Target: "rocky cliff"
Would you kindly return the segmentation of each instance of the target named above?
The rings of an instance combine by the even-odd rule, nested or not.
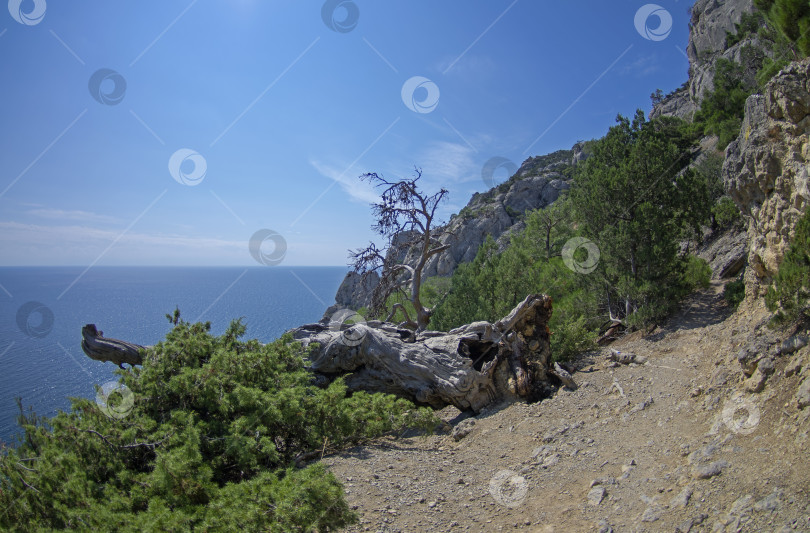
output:
[[[736,34],[736,26],[744,13],[751,13],[754,9],[753,0],[697,0],[691,8],[690,33],[686,51],[689,61],[689,79],[682,87],[668,96],[654,107],[650,115],[651,119],[663,115],[680,117],[689,120],[697,110],[706,91],[712,91],[715,66],[718,59],[725,58],[746,65],[746,72],[755,73],[761,62],[761,55],[747,53],[751,50],[762,50],[755,35],[749,36],[731,46],[727,46],[727,33]]]
[[[578,144],[571,150],[565,150],[527,159],[508,181],[484,193],[476,193],[462,211],[449,219],[448,228],[454,235],[443,239],[451,248],[431,259],[425,271],[427,276],[450,276],[458,265],[472,260],[488,235],[505,245],[511,232],[522,229],[523,225],[520,219],[525,212],[547,206],[554,202],[564,190],[569,189],[574,166],[583,157],[581,148]]]
[[[765,95],[751,97],[748,103],[742,138],[728,148],[724,177],[726,186],[744,213],[752,216],[746,235],[731,230],[722,235],[713,235],[700,246],[698,253],[712,265],[716,277],[731,277],[743,266],[746,255],[752,266],[749,283],[772,275],[783,254],[798,215],[804,207],[799,190],[807,191],[806,176],[807,147],[802,138],[806,138],[806,108],[800,91],[807,97],[807,85],[801,86],[801,67],[796,66],[771,83]],[[511,234],[523,228],[521,217],[526,211],[547,206],[570,186],[574,166],[587,156],[586,144],[579,143],[570,149],[527,159],[510,179],[486,192],[473,195],[468,205],[450,219],[448,226],[455,235],[444,239],[450,248],[430,261],[425,270],[425,276],[448,276],[462,263],[471,261],[489,234],[504,248]],[[649,117],[672,116],[691,119],[707,91],[712,91],[715,67],[719,59],[723,58],[743,64],[745,78],[753,78],[768,50],[754,32],[729,41],[728,36],[736,34],[743,15],[754,11],[753,0],[697,0],[691,8],[690,33],[686,53],[689,59],[689,78],[682,86],[654,106]],[[376,284],[376,277],[364,280],[349,274],[338,292],[336,308],[347,307],[355,309],[368,305],[370,294]],[[700,151],[706,153],[715,151],[716,142],[705,138]],[[397,259],[412,262],[414,258],[406,256]]]
[[[755,86],[755,77],[764,57],[771,54],[768,46],[760,41],[756,33],[741,34],[730,41],[729,36],[738,34],[738,26],[743,16],[755,10],[753,0],[697,0],[691,8],[690,31],[686,53],[689,60],[689,78],[681,87],[654,105],[649,117],[670,116],[691,120],[701,103],[706,93],[712,91],[716,65],[721,58],[742,64],[745,83]],[[719,234],[710,231],[698,247],[697,254],[709,262],[715,279],[728,278],[736,275],[744,267],[748,253],[748,239],[744,230],[735,227]],[[700,144],[700,153],[695,159],[695,164],[711,153],[717,153],[717,137],[705,137]]]
[[[750,267],[746,273],[746,284],[750,294],[757,295],[765,282],[775,274],[793,235],[794,227],[810,201],[808,189],[808,175],[810,171],[810,58],[789,65],[770,81],[761,95],[753,95],[748,98],[739,138],[728,146],[723,171],[725,187],[747,217],[748,261]]]
[[[483,193],[475,193],[465,207],[448,221],[447,228],[453,233],[442,239],[443,244],[450,245],[448,249],[432,258],[424,270],[426,277],[450,276],[459,264],[472,261],[486,238],[491,235],[502,247],[507,246],[510,234],[525,227],[521,219],[525,212],[547,206],[554,202],[564,190],[569,189],[574,167],[587,157],[587,143],[578,143],[569,150],[562,150],[541,156],[530,157],[524,162],[510,179]],[[336,304],[328,309],[326,314],[331,316],[337,309],[348,308],[356,310],[369,305],[372,291],[380,279],[375,273],[365,278],[355,273],[348,273],[336,294]],[[398,258],[399,262],[413,264],[417,261],[415,256],[408,255]]]

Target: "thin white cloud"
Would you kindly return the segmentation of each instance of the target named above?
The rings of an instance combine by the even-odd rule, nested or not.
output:
[[[119,236],[120,230],[110,230],[78,225],[66,226],[62,225],[56,226],[29,224],[11,221],[0,222],[0,242],[14,242],[43,243],[56,241],[65,242],[80,242],[88,245],[99,244],[95,241],[111,241]],[[182,247],[194,247],[243,248],[247,246],[245,242],[220,239],[166,234],[127,233],[121,239],[122,244],[127,242],[159,246]]]
[[[371,185],[367,182],[360,180],[356,172],[348,171],[341,172],[333,167],[323,164],[315,160],[310,160],[310,164],[322,175],[334,181],[355,201],[366,203],[375,203],[379,201],[379,196]]]
[[[623,74],[633,74],[639,77],[647,76],[660,70],[661,66],[659,58],[655,55],[649,55],[647,56],[641,56],[632,62],[623,67],[620,72]]]
[[[438,183],[439,186],[447,188],[452,185],[469,181],[480,175],[480,171],[475,162],[475,152],[468,145],[443,141],[439,141],[430,144],[421,154],[416,165],[422,168],[424,177],[429,183]]]
[[[120,234],[120,229],[111,230],[81,225],[49,225],[29,224],[12,221],[0,222],[0,246],[4,251],[4,262],[19,264],[82,264],[90,262],[109,246]],[[247,242],[240,240],[233,241],[224,239],[165,234],[126,233],[108,254],[113,262],[142,263],[145,256],[153,258],[159,263],[161,257],[174,258],[186,256],[191,260],[202,257],[227,263],[244,260],[247,255]]]
[[[38,207],[25,212],[26,214],[40,218],[59,220],[64,220],[88,222],[96,222],[113,224],[121,222],[113,217],[80,210],[66,210],[43,207]]]

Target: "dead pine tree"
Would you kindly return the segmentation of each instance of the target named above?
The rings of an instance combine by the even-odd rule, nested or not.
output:
[[[371,227],[386,241],[382,249],[372,242],[367,247],[350,252],[353,268],[361,274],[376,272],[380,275],[380,281],[372,295],[371,312],[380,315],[388,310],[386,321],[392,320],[398,309],[406,316],[402,326],[421,332],[425,330],[430,322],[431,310],[423,305],[421,295],[424,268],[430,258],[450,247],[440,239],[451,234],[436,222],[436,210],[449,191],[443,188],[431,196],[419,188],[418,181],[422,175],[421,169],[415,168],[414,178],[391,181],[376,173],[367,173],[359,177],[382,190],[380,202],[370,205],[377,222]],[[412,318],[403,304],[395,303],[387,310],[387,303],[390,296],[399,293],[413,306],[416,316]]]

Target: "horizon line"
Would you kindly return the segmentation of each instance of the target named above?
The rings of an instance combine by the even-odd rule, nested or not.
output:
[[[172,264],[167,265],[153,264],[146,265],[134,264],[129,265],[97,265],[93,266],[94,269],[99,268],[230,268],[267,269],[268,265],[202,265],[196,264],[192,265]],[[0,268],[86,268],[88,265],[78,264],[62,264],[58,265],[0,265]],[[345,265],[273,265],[268,268],[345,268],[350,269],[350,267]]]

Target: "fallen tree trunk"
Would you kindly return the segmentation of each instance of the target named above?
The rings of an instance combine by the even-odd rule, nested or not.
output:
[[[146,347],[117,339],[107,338],[103,338],[103,332],[97,330],[95,324],[87,324],[82,329],[82,335],[83,339],[81,345],[85,354],[92,359],[104,362],[110,361],[122,368],[124,363],[130,364],[132,366],[142,364],[142,352]]]
[[[548,323],[552,313],[552,302],[549,296],[535,294],[529,296],[508,315],[496,323],[477,322],[446,332],[425,331],[418,333],[385,322],[373,321],[348,324],[338,320],[305,325],[292,330],[292,336],[306,346],[317,343],[318,347],[310,354],[311,370],[320,384],[328,383],[338,377],[343,377],[349,389],[389,393],[438,408],[451,404],[461,409],[480,410],[488,404],[504,399],[511,400],[521,398],[531,402],[547,396],[560,381],[551,365]],[[142,346],[114,339],[105,339],[93,324],[84,326],[82,347],[87,355],[95,360],[134,365],[142,363]],[[360,316],[348,311],[347,316]]]

